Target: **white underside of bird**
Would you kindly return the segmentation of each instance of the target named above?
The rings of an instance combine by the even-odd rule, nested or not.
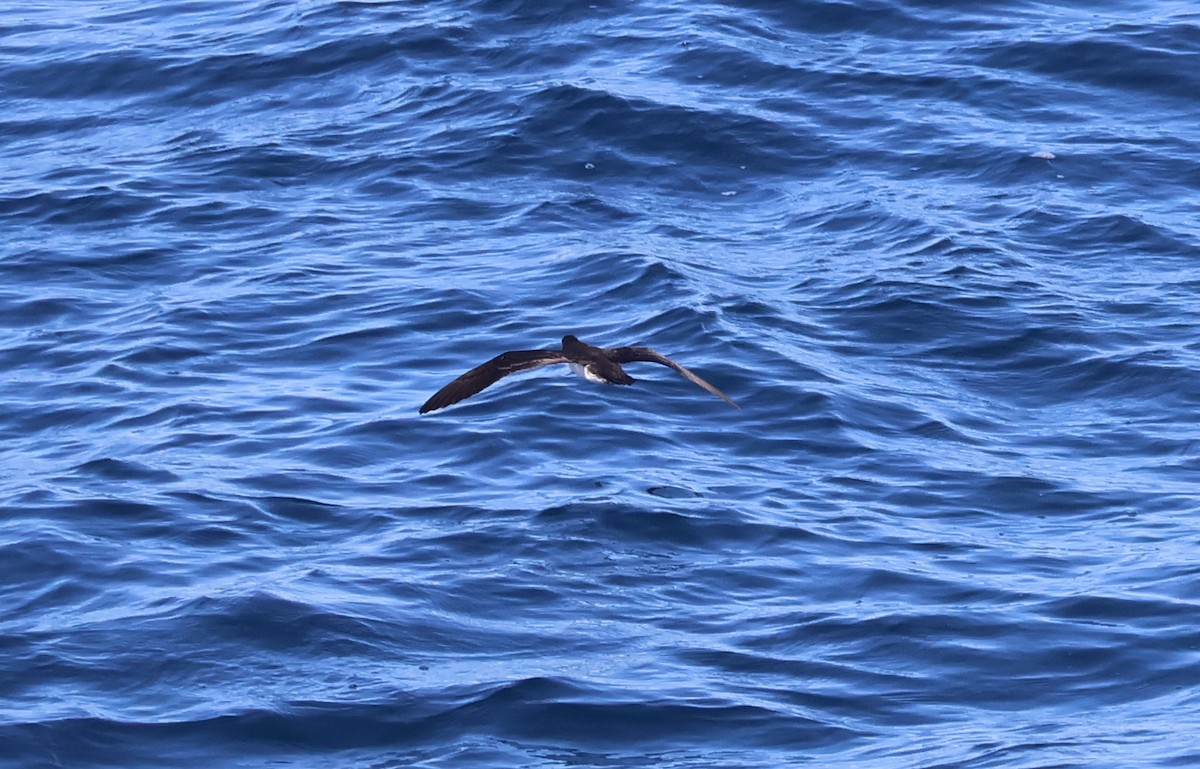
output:
[[[591,371],[591,369],[581,364],[573,362],[569,362],[570,368],[577,374],[588,381],[599,383],[605,383],[606,381]]]

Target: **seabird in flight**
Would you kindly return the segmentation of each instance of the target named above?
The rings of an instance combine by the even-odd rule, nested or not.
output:
[[[561,350],[522,350],[505,352],[460,376],[435,393],[419,410],[422,414],[449,406],[482,391],[507,375],[552,364],[567,363],[576,372],[589,381],[630,386],[635,380],[622,369],[621,364],[635,362],[654,362],[671,368],[697,385],[737,408],[737,404],[717,388],[683,366],[652,349],[645,347],[600,348],[584,343],[571,334],[563,337]]]

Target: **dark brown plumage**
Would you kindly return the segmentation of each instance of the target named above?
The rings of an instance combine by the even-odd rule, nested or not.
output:
[[[422,414],[454,404],[483,390],[507,375],[552,364],[567,363],[588,380],[613,384],[628,385],[636,381],[621,368],[621,363],[642,362],[653,362],[669,367],[699,386],[737,408],[737,404],[717,388],[683,366],[652,349],[644,347],[601,348],[586,344],[571,334],[563,337],[561,350],[529,350],[505,352],[458,377],[433,395],[419,410]]]

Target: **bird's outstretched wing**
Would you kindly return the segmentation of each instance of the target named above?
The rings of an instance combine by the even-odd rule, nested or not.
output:
[[[650,348],[642,347],[621,347],[608,350],[607,355],[613,360],[619,363],[642,362],[655,362],[669,367],[697,385],[722,399],[736,408],[741,408],[734,401],[713,385],[680,364]]]
[[[467,372],[446,385],[431,397],[418,411],[422,414],[454,404],[483,390],[507,375],[534,368],[568,361],[561,351],[547,350],[522,350],[506,352]]]

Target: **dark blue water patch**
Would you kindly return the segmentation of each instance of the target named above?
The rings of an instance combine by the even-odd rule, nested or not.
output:
[[[619,3],[604,2],[585,6],[550,7],[528,0],[478,0],[469,5],[469,11],[485,29],[510,34],[520,34],[526,32],[540,32],[548,28],[563,27],[574,32],[571,24],[608,18],[615,12],[623,11]]]
[[[158,470],[138,463],[108,458],[91,460],[75,469],[79,473],[109,480],[127,480],[149,482],[169,482],[177,479],[178,477],[167,471]]]
[[[550,746],[586,724],[601,726],[587,743],[573,749],[568,753],[610,755],[619,761],[632,744],[654,752],[664,749],[653,741],[651,723],[670,723],[682,742],[712,743],[712,725],[744,735],[741,742],[766,746],[804,744],[814,748],[830,741],[836,730],[752,708],[722,707],[719,703],[670,701],[657,705],[630,705],[586,702],[586,690],[555,679],[530,679],[509,685],[465,691],[435,710],[422,706],[403,695],[362,706],[328,702],[298,702],[282,710],[251,710],[182,723],[140,723],[99,718],[77,718],[60,721],[60,728],[78,736],[74,748],[53,751],[54,759],[76,761],[95,755],[100,745],[134,740],[146,746],[129,757],[140,763],[169,757],[173,762],[199,763],[213,755],[211,745],[220,744],[246,758],[313,753],[318,755],[374,747],[405,751],[399,755],[421,756],[438,744],[483,732],[498,741]],[[7,743],[25,749],[53,744],[53,734],[10,728]]]
[[[915,17],[903,8],[883,3],[869,3],[865,4],[843,3],[804,5],[781,7],[766,3],[753,3],[748,6],[767,18],[754,25],[755,37],[767,36],[769,30],[780,24],[786,29],[814,35],[839,35],[849,33],[873,33],[883,36],[891,36],[899,31],[915,29],[920,26]],[[732,14],[733,23],[742,18],[740,14]]]
[[[1192,68],[1188,64],[1200,58],[1200,39],[1193,27],[1174,25],[1155,28],[1128,25],[1123,28],[1098,31],[1094,38],[1056,41],[1028,40],[1007,43],[990,52],[986,60],[989,66],[1000,68],[1018,68],[1039,74],[1065,78],[1101,87],[1132,91],[1142,96],[1153,94],[1176,102],[1193,100],[1200,91],[1200,84],[1191,77]],[[1137,30],[1136,38],[1128,40],[1128,32]]]
[[[62,322],[68,319],[79,317],[82,303],[77,299],[63,296],[45,296],[32,299],[26,299],[18,295],[4,296],[4,323],[8,328],[42,329]]]
[[[157,80],[152,76],[148,78],[148,65],[153,66],[153,62],[135,52],[107,52],[95,54],[79,60],[64,59],[30,63],[23,67],[7,67],[0,80],[11,93],[27,98],[71,100],[89,98],[109,98],[127,96],[144,92],[149,82]]]
[[[843,730],[797,716],[758,707],[732,705],[710,700],[667,697],[658,702],[632,704],[617,702],[588,702],[586,692],[553,690],[563,688],[557,682],[528,680],[499,689],[458,712],[470,722],[478,718],[494,722],[501,736],[553,744],[584,729],[591,731],[591,736],[580,745],[585,749],[610,751],[619,750],[632,743],[651,750],[668,747],[677,743],[726,745],[730,742],[760,746],[818,748],[836,741],[847,733]],[[672,738],[660,741],[661,730],[655,727],[664,723],[670,724]],[[720,736],[714,739],[718,726]]]
[[[35,222],[57,225],[66,225],[125,220],[145,215],[156,209],[161,203],[148,197],[104,186],[68,192],[46,192],[0,199],[0,213],[12,218],[27,218]]]
[[[636,223],[643,215],[637,211],[617,206],[608,201],[588,195],[567,198],[537,203],[523,211],[511,222],[511,229],[516,232],[532,227],[544,232],[573,232],[579,226],[581,221],[589,223],[591,227],[610,227]]]

